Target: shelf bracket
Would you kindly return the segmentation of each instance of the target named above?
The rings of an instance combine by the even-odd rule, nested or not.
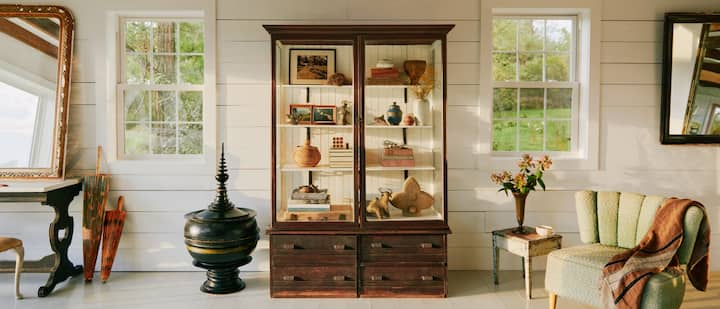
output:
[[[306,87],[306,103],[310,103],[310,87]]]

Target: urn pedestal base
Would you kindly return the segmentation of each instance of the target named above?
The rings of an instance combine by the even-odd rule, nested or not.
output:
[[[245,284],[241,278],[239,278],[239,272],[238,267],[248,264],[253,259],[249,255],[246,259],[232,263],[210,264],[193,261],[193,265],[201,268],[208,269],[207,274],[207,280],[201,285],[200,289],[202,292],[214,294],[227,294],[236,292],[245,289]]]

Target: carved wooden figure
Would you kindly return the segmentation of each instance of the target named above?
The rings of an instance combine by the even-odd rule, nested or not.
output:
[[[431,208],[435,199],[429,193],[422,191],[417,181],[414,177],[410,176],[405,181],[403,187],[403,191],[393,194],[391,202],[393,206],[402,210],[403,216],[419,216],[423,209]]]

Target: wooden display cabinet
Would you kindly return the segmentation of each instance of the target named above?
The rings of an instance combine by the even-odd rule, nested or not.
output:
[[[450,232],[447,220],[446,103],[446,37],[452,25],[264,25],[271,36],[272,64],[272,226],[270,230],[271,297],[447,297],[447,236]],[[419,100],[414,93],[424,85],[427,93],[426,101]],[[384,212],[376,210],[389,198],[394,203]]]

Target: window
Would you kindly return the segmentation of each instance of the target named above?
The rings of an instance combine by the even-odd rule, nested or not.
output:
[[[492,151],[497,152],[576,152],[578,147],[578,96],[579,86],[576,75],[576,36],[577,18],[573,16],[502,16],[494,15],[492,23],[492,76],[493,80],[492,115]]]
[[[118,93],[119,97],[118,112],[118,156],[127,159],[145,159],[155,157],[203,155],[203,105],[205,86],[205,37],[203,19],[136,19],[126,18],[120,20],[120,59],[121,67]]]

